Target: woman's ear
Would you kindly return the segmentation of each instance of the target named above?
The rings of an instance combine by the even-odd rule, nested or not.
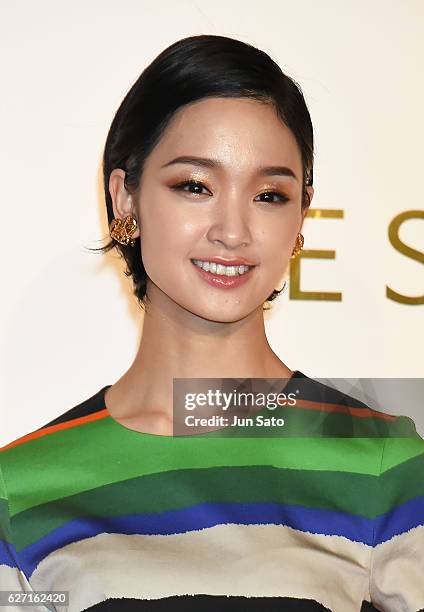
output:
[[[116,168],[111,173],[109,179],[109,192],[111,196],[114,216],[116,218],[122,219],[128,215],[132,215],[138,221],[134,213],[134,208],[132,195],[128,192],[124,185],[125,173],[122,169]],[[132,236],[132,238],[138,238],[140,234],[139,231],[139,226]]]
[[[314,188],[311,186],[306,187],[306,189],[309,196],[309,203],[306,204],[308,205],[302,206],[301,212],[302,218],[300,227],[298,231],[301,233],[304,222],[306,216],[311,204],[314,192]]]
[[[314,188],[311,186],[307,186],[306,189],[307,194],[308,192],[309,198],[309,204],[306,208],[305,206],[305,214],[306,214],[308,209],[310,206],[310,204],[312,201],[314,193]]]

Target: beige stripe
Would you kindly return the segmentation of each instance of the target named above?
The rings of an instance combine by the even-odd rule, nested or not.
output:
[[[22,602],[22,592],[27,593],[27,592],[31,593],[33,589],[32,588],[25,576],[21,571],[16,568],[12,568],[8,566],[0,564],[0,590],[5,591],[19,591]],[[0,607],[1,612],[28,612],[29,610],[32,612],[46,612],[46,607],[44,606],[31,605],[31,607],[20,605],[8,605]]]
[[[65,612],[75,612],[110,597],[124,597],[152,599],[173,595],[196,594],[258,596],[282,596],[314,599],[337,612],[358,612],[368,589],[368,571],[371,548],[363,544],[352,542],[344,537],[319,535],[294,530],[290,527],[274,525],[232,525],[228,524],[182,534],[159,536],[103,534],[66,546],[50,555],[38,565],[31,578],[33,588],[70,590],[70,607]]]
[[[414,612],[424,608],[424,526],[421,525],[376,547],[373,553],[370,590],[374,602],[382,609],[395,612]]]

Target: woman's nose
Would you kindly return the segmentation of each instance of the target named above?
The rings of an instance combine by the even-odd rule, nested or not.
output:
[[[213,242],[218,241],[230,248],[235,248],[239,246],[249,244],[251,240],[249,217],[247,206],[240,202],[235,202],[233,197],[233,201],[227,201],[222,205],[217,205],[211,216],[210,225],[208,232],[208,239]]]

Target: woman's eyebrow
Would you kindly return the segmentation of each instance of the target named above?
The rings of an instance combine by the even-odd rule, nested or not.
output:
[[[212,158],[208,158],[193,156],[179,156],[164,164],[161,168],[167,167],[173,164],[181,163],[206,167],[214,169],[218,168],[221,169],[225,166],[220,161]],[[257,169],[257,176],[287,176],[293,178],[298,182],[298,179],[293,170],[285,166],[262,166]]]

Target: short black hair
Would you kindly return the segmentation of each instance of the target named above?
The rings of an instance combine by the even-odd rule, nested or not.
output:
[[[285,74],[274,60],[263,51],[245,42],[224,36],[204,34],[183,38],[167,47],[144,70],[125,96],[114,117],[107,136],[103,156],[103,181],[109,226],[114,217],[112,199],[109,190],[110,173],[117,167],[125,171],[124,187],[133,194],[138,192],[145,160],[152,151],[175,113],[185,105],[210,97],[250,98],[274,105],[278,115],[284,124],[292,131],[300,150],[303,169],[302,207],[310,206],[310,199],[305,186],[313,184],[313,128],[309,112],[300,87],[294,80]],[[115,246],[126,261],[127,267],[125,274],[132,277],[135,295],[143,309],[146,299],[147,276],[142,260],[138,237],[134,247],[121,244],[112,239],[100,249],[90,249],[106,253]],[[266,301],[271,302],[284,290],[274,290]]]

